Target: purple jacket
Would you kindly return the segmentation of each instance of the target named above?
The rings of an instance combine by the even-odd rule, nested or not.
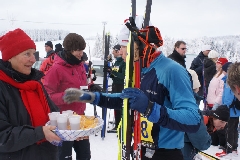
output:
[[[68,110],[72,110],[81,115],[85,113],[84,112],[86,108],[86,104],[84,103],[74,103],[68,104],[64,103],[63,99],[64,91],[68,88],[80,88],[80,86],[85,86],[87,85],[87,81],[86,72],[83,63],[81,63],[78,65],[70,65],[57,55],[56,54],[53,66],[50,69],[47,73],[44,78],[44,86],[46,89],[50,97],[53,101],[60,109],[60,111]]]

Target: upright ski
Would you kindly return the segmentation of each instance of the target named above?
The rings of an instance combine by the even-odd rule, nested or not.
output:
[[[105,49],[104,62],[104,66],[106,69],[109,65],[109,63],[107,59],[108,59],[109,51],[110,36],[111,35],[107,34],[105,36]],[[103,139],[105,138],[106,128],[106,122],[107,112],[107,108],[104,108],[103,106],[102,111],[102,118],[104,121],[103,130],[102,128],[101,134],[101,138]],[[108,92],[108,75],[107,71],[104,71],[103,86],[103,92],[106,93]]]

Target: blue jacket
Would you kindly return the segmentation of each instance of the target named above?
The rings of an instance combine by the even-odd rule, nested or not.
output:
[[[185,133],[184,140],[184,147],[181,149],[184,157],[184,160],[192,160],[195,155],[197,154],[198,150],[207,150],[210,146],[212,141],[210,136],[207,131],[207,128],[203,121],[203,118],[202,118],[199,130],[195,133]]]
[[[198,111],[198,107],[195,101],[192,89],[190,80],[186,69],[177,63],[166,57],[161,53],[151,64],[149,68],[143,69],[143,77],[141,83],[140,89],[148,96],[149,100],[157,104],[162,106],[160,109],[161,116],[158,122],[153,124],[152,132],[152,136],[155,144],[157,148],[161,148],[172,149],[176,148],[181,149],[184,145],[184,132],[189,132],[194,133],[198,131],[200,124],[201,117]],[[102,95],[100,99],[99,106],[116,109],[122,108],[122,101],[120,98],[112,96],[112,98],[106,97]]]
[[[222,80],[224,81],[224,85],[223,92],[222,101],[223,105],[227,105],[229,107],[232,103],[234,99],[236,99],[236,97],[234,95],[234,94],[227,83],[226,84],[227,79],[227,75],[223,77]],[[234,108],[230,108],[230,117],[239,117],[240,115],[240,110],[236,109],[235,108],[236,113],[235,115]]]

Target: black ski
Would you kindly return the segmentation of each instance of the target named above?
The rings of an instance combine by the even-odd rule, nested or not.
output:
[[[110,35],[105,35],[105,48],[104,63],[104,68],[107,68],[109,65],[109,63],[107,59],[108,59],[109,51]],[[104,121],[103,130],[102,128],[101,134],[101,138],[103,139],[105,138],[106,126],[107,109],[108,108],[104,108],[103,106],[102,111],[102,118]],[[106,93],[108,92],[108,74],[106,70],[104,70],[103,85],[103,92]]]

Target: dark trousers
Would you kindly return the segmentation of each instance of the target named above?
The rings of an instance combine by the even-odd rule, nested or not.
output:
[[[212,133],[210,133],[211,139],[212,139],[212,143],[211,145],[217,146],[219,145],[225,147],[226,143],[226,136],[225,138],[226,132],[226,126],[224,129],[216,131]]]
[[[227,134],[226,137],[227,143],[225,148],[227,153],[231,153],[233,150],[237,150],[238,144],[238,131],[239,117],[230,117],[229,121],[228,122]]]
[[[59,160],[72,160],[72,149],[73,147],[76,153],[76,160],[89,160],[91,159],[91,155],[89,139],[83,139],[85,140],[75,141],[64,141],[62,145],[62,147],[58,147],[59,149]]]
[[[115,128],[117,128],[120,122],[122,114],[122,110],[114,110],[115,120]],[[112,93],[121,93],[124,88],[124,84],[112,84]]]
[[[183,160],[183,156],[181,150],[179,149],[159,149],[155,150],[155,152],[152,158],[147,158],[145,155],[146,151],[146,147],[142,146],[142,160]]]

